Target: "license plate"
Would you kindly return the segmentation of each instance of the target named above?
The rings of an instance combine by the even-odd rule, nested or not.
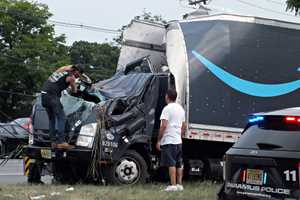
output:
[[[45,159],[51,159],[52,157],[52,153],[50,149],[41,149],[41,157]]]
[[[246,183],[248,184],[259,185],[263,185],[263,170],[253,169],[247,169]]]

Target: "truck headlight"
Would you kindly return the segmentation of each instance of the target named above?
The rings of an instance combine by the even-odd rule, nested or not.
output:
[[[81,128],[79,135],[77,139],[76,145],[79,146],[85,147],[92,148],[95,134],[96,134],[97,130],[97,123],[91,123],[89,124],[83,125]]]
[[[78,136],[76,145],[79,146],[85,147],[92,148],[94,139],[94,137],[82,136]]]
[[[81,128],[79,135],[83,135],[93,137],[95,136],[97,129],[97,123],[91,123],[89,124],[83,125]]]

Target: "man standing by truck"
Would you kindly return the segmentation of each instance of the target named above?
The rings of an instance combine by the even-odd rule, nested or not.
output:
[[[183,191],[182,181],[183,171],[182,146],[182,136],[185,132],[186,128],[185,121],[185,112],[181,105],[175,103],[177,96],[177,92],[173,89],[169,89],[166,94],[165,99],[167,106],[163,110],[160,118],[161,122],[158,138],[157,144],[156,146],[159,151],[161,151],[161,166],[168,167],[171,185],[167,186],[166,191]]]
[[[51,140],[51,144],[52,148],[68,149],[73,147],[67,143],[66,144],[64,131],[65,127],[65,116],[61,102],[60,103],[61,92],[66,89],[70,86],[73,93],[77,92],[75,81],[77,77],[78,79],[83,73],[83,66],[79,64],[75,65],[62,67],[56,70],[44,83],[43,88],[41,92],[41,99],[43,107],[45,107],[48,115],[49,121],[49,131]],[[57,126],[57,132],[55,131]]]

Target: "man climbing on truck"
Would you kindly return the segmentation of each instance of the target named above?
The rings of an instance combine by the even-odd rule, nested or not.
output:
[[[51,147],[61,149],[70,149],[73,147],[65,141],[65,135],[64,131],[65,127],[65,116],[61,102],[60,103],[61,92],[66,89],[70,86],[73,93],[77,93],[77,90],[75,82],[76,78],[82,77],[83,71],[83,66],[79,64],[75,64],[77,65],[73,65],[61,67],[54,72],[50,76],[44,83],[41,93],[41,99],[43,107],[45,107],[48,115],[49,121],[49,132],[51,140]],[[55,131],[57,127],[57,132]]]
[[[185,112],[181,105],[175,103],[177,96],[177,92],[173,89],[169,89],[166,94],[165,99],[167,106],[163,110],[160,118],[161,122],[158,138],[157,144],[156,146],[159,151],[161,151],[161,166],[168,167],[171,185],[167,186],[166,191],[183,191],[182,181],[183,171],[182,146],[182,136],[185,132],[186,128],[185,121]]]

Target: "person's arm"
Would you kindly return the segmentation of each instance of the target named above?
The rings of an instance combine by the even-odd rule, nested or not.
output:
[[[73,94],[74,92],[76,95],[77,92],[77,88],[75,82],[76,78],[72,75],[73,76],[69,76],[66,78],[66,82],[70,83],[71,89]]]
[[[85,81],[86,83],[90,83],[91,85],[92,82],[90,78],[90,76],[89,78],[86,74],[82,73],[84,74],[79,74],[79,79]]]
[[[61,72],[70,71],[72,66],[73,65],[66,65],[68,66],[63,66],[57,69],[56,72]]]
[[[182,122],[181,131],[181,136],[183,137],[185,134],[187,126],[186,127],[186,122]]]
[[[165,132],[168,122],[166,119],[162,119],[161,122],[159,131],[158,138],[156,146],[157,150],[161,151],[160,150],[160,143],[163,136]]]
[[[166,107],[165,107],[162,112],[160,118],[161,121],[160,126],[159,132],[158,134],[158,138],[156,146],[157,150],[160,151],[161,139],[162,139],[168,124],[168,120],[170,119],[169,114],[168,108]]]

